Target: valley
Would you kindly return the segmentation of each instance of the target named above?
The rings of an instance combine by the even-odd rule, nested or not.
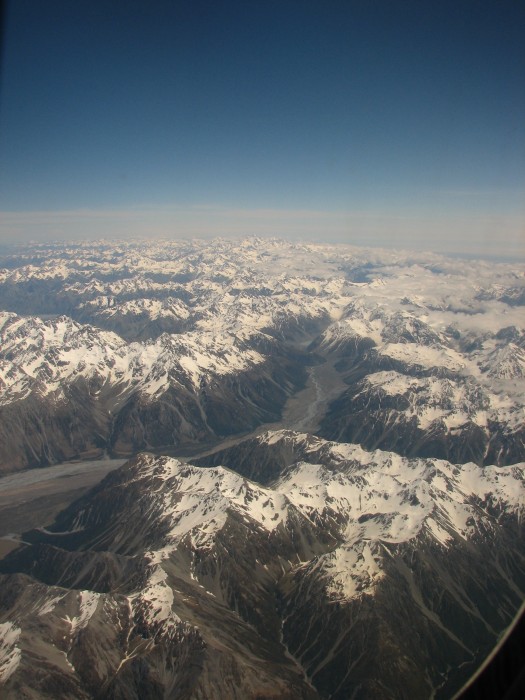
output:
[[[59,512],[86,493],[111,471],[121,466],[125,459],[103,459],[67,463],[20,472],[0,478],[0,556],[17,547],[17,537],[25,531],[51,524]],[[303,431],[314,430],[321,418],[325,413],[326,406],[331,398],[342,393],[346,386],[330,361],[309,367],[306,387],[288,398],[283,408],[281,421],[263,425],[248,433],[221,440],[203,450],[201,445],[190,448],[173,450],[174,455],[186,461],[200,458],[219,449],[230,447],[247,438],[256,436],[270,429],[288,428]]]
[[[31,470],[0,478],[0,557],[12,550],[18,545],[18,537],[25,531],[51,524],[57,515],[72,502],[83,495],[111,471],[122,465],[125,460],[100,460],[58,465],[37,470]]]

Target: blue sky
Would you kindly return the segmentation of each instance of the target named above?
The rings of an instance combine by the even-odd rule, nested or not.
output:
[[[201,2],[197,0],[108,1],[96,0],[10,0],[6,8],[0,112],[0,240],[145,236],[271,235],[352,243],[525,256],[525,4],[512,0],[397,1],[375,0]]]

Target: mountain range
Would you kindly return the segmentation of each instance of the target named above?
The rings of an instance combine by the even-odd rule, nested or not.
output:
[[[0,680],[7,698],[448,698],[458,690],[493,648],[521,605],[525,588],[523,527],[525,404],[524,266],[460,260],[428,253],[382,251],[251,238],[240,241],[141,241],[130,243],[51,244],[17,249],[0,261],[0,466],[4,474],[80,458],[123,457],[130,459],[51,522],[21,534],[21,545],[0,561]]]

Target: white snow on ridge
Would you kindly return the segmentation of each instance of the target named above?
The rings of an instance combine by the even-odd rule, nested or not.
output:
[[[434,421],[441,421],[449,429],[460,428],[468,422],[472,422],[483,428],[487,426],[489,420],[505,424],[511,429],[518,430],[525,420],[525,409],[515,403],[513,399],[507,395],[495,394],[486,386],[473,383],[471,379],[456,382],[447,378],[431,377],[415,377],[391,370],[376,372],[367,375],[362,382],[362,390],[355,395],[372,391],[380,395],[403,397],[404,402],[409,405],[402,410],[404,416],[408,419],[415,416],[420,429],[426,430]]]
[[[330,325],[322,335],[322,344],[330,347],[334,347],[346,341],[354,339],[360,340],[370,338],[377,346],[382,342],[381,325],[377,319],[373,320],[369,320],[357,317],[348,317],[337,321]]]
[[[437,348],[414,343],[387,343],[381,347],[379,351],[380,355],[401,361],[408,364],[429,368],[443,367],[454,372],[459,372],[467,367],[467,363],[463,357],[457,352],[450,348]]]
[[[130,301],[118,302],[113,298],[109,298],[102,296],[92,301],[86,303],[83,307],[90,307],[99,308],[101,317],[112,317],[118,314],[122,316],[146,316],[149,320],[166,319],[170,319],[186,321],[190,316],[190,311],[185,303],[180,300],[175,298],[161,301],[154,299],[138,299]],[[161,289],[163,285],[155,285]]]
[[[225,524],[230,510],[234,510],[246,519],[267,531],[272,532],[285,518],[287,503],[285,497],[271,489],[264,488],[223,467],[204,469],[191,466],[170,458],[162,458],[160,463],[152,458],[144,472],[161,481],[159,498],[162,498],[162,514],[170,519],[170,529],[166,541],[174,545],[188,535],[201,547],[210,546],[215,535]]]
[[[525,351],[512,342],[501,348],[497,348],[486,356],[481,362],[482,368],[491,377],[515,380],[525,378]]]
[[[320,558],[317,564],[326,580],[327,590],[332,596],[348,598],[362,591],[369,594],[381,576],[379,560],[371,554],[372,543],[399,543],[408,541],[425,532],[442,546],[449,546],[456,536],[467,540],[476,534],[480,513],[475,504],[489,501],[508,513],[523,513],[525,497],[525,464],[508,467],[479,467],[473,464],[456,466],[441,460],[409,460],[395,455],[393,460],[388,453],[374,451],[363,465],[353,466],[343,472],[330,472],[319,465],[299,464],[290,471],[276,487],[284,491],[292,504],[312,518],[315,512],[336,517],[347,524],[343,531],[347,544]],[[352,445],[345,456],[352,461]],[[360,447],[353,457],[360,458]]]
[[[349,600],[362,592],[370,595],[373,591],[375,586],[384,576],[380,564],[380,558],[375,556],[370,541],[362,540],[351,545],[342,546],[330,553],[320,556],[316,563],[316,567],[320,572],[326,583],[326,591],[330,597]]]
[[[21,660],[21,651],[17,644],[21,634],[21,629],[10,622],[0,624],[0,682],[5,682],[16,670]]]
[[[357,445],[330,443],[319,439],[311,444],[312,458],[320,449],[334,467],[302,461],[290,466],[273,486],[265,488],[223,467],[197,468],[170,458],[143,457],[138,477],[146,480],[145,495],[160,505],[160,511],[170,522],[169,531],[160,547],[151,553],[151,561],[160,564],[183,542],[189,542],[193,548],[213,549],[216,536],[231,516],[240,521],[253,533],[267,532],[270,536],[279,527],[283,534],[299,514],[315,527],[334,532],[335,526],[343,543],[332,552],[307,565],[316,566],[326,579],[327,591],[337,597],[345,597],[373,591],[373,587],[381,578],[381,544],[403,543],[420,536],[429,536],[441,546],[450,546],[456,538],[467,540],[476,535],[479,522],[485,518],[487,504],[503,513],[518,515],[523,511],[525,491],[525,463],[506,467],[479,467],[475,464],[455,465],[436,459],[410,459],[378,450],[367,452]],[[292,437],[286,430],[260,436],[270,444]],[[155,589],[154,599],[163,599],[162,590]],[[301,441],[301,434],[293,437]]]
[[[168,576],[159,564],[153,564],[147,581],[140,591],[130,596],[130,602],[133,608],[140,610],[146,617],[149,623],[159,624],[164,623],[164,625],[172,626],[180,624],[181,620],[172,610],[174,598],[173,590],[167,582]]]
[[[78,594],[78,598],[79,612],[77,616],[70,617],[66,615],[65,620],[70,626],[69,634],[74,635],[79,631],[83,629],[88,625],[89,621],[94,614],[97,608],[101,594],[90,591],[80,591]]]
[[[0,311],[0,322],[4,321],[0,339],[0,405],[34,391],[44,394],[59,390],[67,383],[81,377],[125,385],[151,396],[164,391],[174,382],[186,378],[197,388],[203,375],[222,375],[245,370],[264,361],[264,357],[258,352],[246,346],[244,340],[230,334],[196,333],[173,336],[166,334],[152,341],[127,343],[115,334],[75,323],[69,319],[45,321],[35,318],[25,319]],[[9,361],[1,356],[14,358]]]

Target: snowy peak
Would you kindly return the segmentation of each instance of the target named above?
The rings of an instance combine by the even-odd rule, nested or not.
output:
[[[116,505],[111,513],[103,510],[96,499],[89,507],[70,514],[59,526],[68,532],[100,530],[105,532],[105,546],[130,555],[134,549],[136,540],[123,537],[118,523],[129,519],[129,499],[120,497],[124,493],[141,493],[140,506],[133,506],[135,526],[142,532],[141,546],[149,550],[153,561],[159,563],[172,556],[179,546],[202,550],[213,550],[222,530],[232,527],[232,520],[245,531],[243,538],[284,537],[293,543],[295,528],[309,526],[312,536],[322,539],[327,532],[337,542],[315,566],[324,573],[340,571],[338,561],[349,562],[354,556],[361,573],[364,559],[376,562],[377,576],[381,567],[378,558],[362,555],[363,542],[370,542],[377,554],[380,543],[396,545],[427,536],[438,546],[449,547],[458,539],[469,542],[496,527],[501,519],[518,523],[524,512],[524,465],[481,468],[474,464],[457,466],[441,460],[406,459],[395,454],[380,451],[368,452],[357,446],[332,443],[319,440],[309,443],[308,436],[279,431],[260,436],[260,449],[289,441],[309,460],[296,462],[284,468],[282,476],[269,487],[264,487],[225,467],[195,467],[172,458],[142,455],[106,480],[116,489],[113,501]],[[347,591],[354,586],[338,579],[333,585]],[[106,519],[112,534],[110,539],[103,523]],[[348,576],[358,576],[348,568]]]
[[[82,326],[65,317],[44,321],[37,318],[19,318],[15,314],[0,313],[0,358],[14,377],[20,375],[39,382],[39,392],[49,392],[81,377],[88,378],[97,376],[113,384],[126,382],[147,394],[154,394],[165,389],[180,376],[198,388],[202,375],[219,375],[237,372],[262,362],[264,358],[246,344],[245,339],[228,334],[221,336],[205,332],[196,337],[182,335],[176,336],[164,334],[154,341],[128,344],[116,335],[88,326]],[[13,398],[6,392],[3,401],[9,403]]]
[[[523,380],[525,377],[525,350],[511,341],[509,344],[499,348],[494,349],[487,357],[485,361],[482,365],[482,371],[486,371],[489,376],[504,379],[518,379]]]

